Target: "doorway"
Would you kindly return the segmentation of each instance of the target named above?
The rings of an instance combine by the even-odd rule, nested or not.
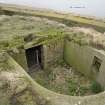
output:
[[[26,50],[26,54],[27,64],[30,71],[36,70],[36,69],[40,67],[41,69],[43,65],[42,64],[42,45],[34,47],[33,47]]]
[[[96,74],[98,74],[100,72],[100,68],[101,66],[102,60],[95,56],[94,57],[92,65],[92,72]]]

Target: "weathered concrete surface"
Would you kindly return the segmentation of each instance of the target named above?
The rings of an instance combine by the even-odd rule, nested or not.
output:
[[[64,39],[63,37],[59,38],[61,37],[58,38],[50,39],[48,42],[43,44],[44,43],[40,44],[40,42],[38,45],[36,44],[35,46],[33,45],[28,46],[28,47],[26,46],[27,44],[25,46],[25,49],[17,49],[16,48],[17,52],[13,50],[10,52],[9,53],[26,71],[28,71],[27,62],[26,57],[25,50],[29,48],[36,47],[36,46],[41,45],[42,46],[42,50],[41,54],[42,58],[42,64],[44,69],[47,68],[49,68],[50,65],[53,64],[58,60],[63,59],[63,51],[64,43]]]
[[[64,38],[61,38],[57,39],[49,41],[49,44],[48,42],[45,46],[44,44],[43,50],[44,56],[44,64],[45,66],[43,67],[47,68],[52,64],[53,64],[58,60],[63,59],[63,52],[64,42]]]
[[[80,45],[74,42],[67,40],[65,40],[64,54],[64,58],[67,63],[71,65],[77,70],[83,73],[87,76],[95,79],[100,82],[100,83],[104,88],[105,86],[105,51],[101,50],[95,49],[86,45]],[[93,71],[92,66],[94,58],[95,57],[96,57],[100,59],[102,61],[101,64],[99,71],[100,72],[97,72]]]
[[[9,54],[15,59],[17,63],[23,67],[27,72],[28,70],[28,69],[26,57],[25,50],[23,49],[19,49],[15,48],[14,50],[9,51]]]

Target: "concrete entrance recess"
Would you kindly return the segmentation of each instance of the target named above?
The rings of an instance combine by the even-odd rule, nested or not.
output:
[[[33,47],[28,49],[25,51],[26,55],[27,63],[29,70],[31,71],[38,67],[43,67],[42,60],[42,46],[41,45],[39,46]]]

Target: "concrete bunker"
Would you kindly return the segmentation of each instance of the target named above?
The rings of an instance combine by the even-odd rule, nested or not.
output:
[[[101,90],[101,86],[102,86],[102,90],[99,91],[103,91],[104,84],[104,80],[103,76],[101,77],[103,69],[102,68],[104,60],[104,53],[101,52],[97,49],[87,46],[83,46],[69,40],[64,37],[61,38],[57,38],[51,39],[45,43],[40,42],[34,44],[34,41],[32,40],[28,42],[24,45],[24,49],[22,49],[21,53],[16,55],[15,58],[19,58],[19,56],[24,59],[21,65],[25,68],[31,77],[37,82],[48,89],[56,92],[62,94],[74,96],[82,96],[91,95],[95,93],[92,93],[90,88],[93,83],[92,82],[92,81],[96,81],[95,85],[99,84],[98,85]],[[19,61],[17,60],[20,65],[20,59]],[[70,91],[71,93],[67,92]],[[31,45],[30,43],[31,41]]]
[[[26,75],[25,78],[26,76],[27,82],[29,78],[31,80],[30,76],[29,76],[23,71],[33,67],[31,66],[37,65],[41,66],[41,64],[49,68],[51,67],[49,65],[56,61],[57,59],[61,58],[64,58],[65,62],[68,64],[72,65],[73,68],[77,68],[75,70],[79,71],[82,74],[88,75],[89,76],[92,70],[93,67],[96,70],[91,75],[95,74],[96,71],[98,73],[96,74],[94,79],[98,81],[104,88],[105,86],[105,80],[104,76],[105,74],[104,70],[105,66],[104,67],[105,61],[105,53],[104,51],[100,51],[91,47],[83,46],[73,42],[72,40],[70,45],[67,40],[63,43],[63,47],[61,43],[59,44],[61,45],[60,47],[58,43],[62,41],[57,40],[49,45],[49,43],[45,44],[44,42],[44,48],[42,52],[40,53],[42,54],[39,53],[40,51],[42,46],[40,46],[34,47],[38,44],[32,44],[32,46],[27,49],[26,49],[22,47],[18,49],[16,48],[13,49],[13,53],[12,57],[15,58],[13,59],[11,58],[9,62],[12,65],[16,67],[10,68],[14,70],[15,71],[6,71],[9,73],[15,72],[16,69],[16,76],[19,71],[20,75],[19,77],[21,80],[21,77],[22,73]],[[88,105],[99,104],[103,105],[104,103],[104,96],[105,96],[104,92],[101,94],[93,96],[87,97],[70,97],[63,95],[56,94],[42,87],[36,83],[33,82],[34,86],[33,84],[32,89],[35,89],[34,93],[36,91],[46,98],[49,101],[53,101],[52,105],[53,104],[55,105],[62,104],[60,105],[67,104],[84,104]],[[18,83],[16,83],[16,81],[11,81],[15,83],[17,87],[25,84],[22,84],[24,83],[18,85]],[[27,40],[29,43],[33,41],[34,40]],[[34,50],[36,55],[32,58],[33,53],[34,55]],[[30,59],[32,59],[32,62],[33,63],[30,63]],[[43,56],[42,58],[38,55],[42,55]],[[18,62],[16,63],[14,60],[14,59]],[[37,56],[38,59],[36,59],[36,56]],[[16,77],[14,76],[15,79],[17,79]],[[55,42],[59,42],[55,44]],[[80,50],[78,49],[79,47],[80,49]],[[86,63],[87,65],[87,66],[85,65]],[[35,66],[36,69],[37,66]],[[53,79],[52,76],[51,79]],[[23,103],[25,103],[24,100]],[[27,56],[29,56],[30,54],[30,57]],[[81,61],[83,62],[78,62]],[[17,64],[18,63],[19,63],[19,65]],[[44,71],[45,67],[43,70]],[[35,98],[36,100],[36,95]],[[12,15],[11,13],[10,15]],[[76,44],[76,48],[75,46]],[[35,50],[39,50],[37,51]],[[28,51],[28,55],[27,54]],[[34,57],[35,59],[33,59]],[[54,58],[58,58],[56,59]],[[11,61],[11,59],[13,60]],[[55,74],[54,76],[56,76]],[[9,79],[8,77],[7,79]],[[21,96],[20,98],[22,98]],[[36,53],[37,52],[37,55]],[[21,72],[22,71],[24,72]],[[36,71],[35,72],[36,74]],[[16,91],[15,92],[16,94]],[[2,98],[1,99],[2,101]],[[26,98],[25,99],[26,101]],[[99,101],[100,100],[102,101]],[[82,102],[84,103],[81,103]]]

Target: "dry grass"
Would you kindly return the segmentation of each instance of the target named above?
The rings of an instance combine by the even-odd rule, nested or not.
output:
[[[55,11],[44,9],[46,10],[41,9],[33,8],[22,6],[14,5],[10,5],[0,4],[2,8],[2,10],[6,10],[7,12],[9,11],[16,14],[22,15],[35,16],[46,17],[54,20],[58,20],[59,22],[59,20],[63,21],[64,20],[71,23],[71,22],[78,23],[78,25],[82,25],[82,26],[86,25],[91,26],[98,30],[102,32],[105,31],[105,21],[100,19],[101,20],[89,17],[84,17],[68,13],[60,13]]]
[[[59,32],[59,30],[62,30],[63,32],[64,25],[60,23],[53,21],[47,20],[49,19],[35,17],[27,16],[28,17],[22,16],[16,16],[18,15],[12,16],[8,16],[2,15],[0,18],[0,33],[1,31],[0,35],[0,39],[10,39],[15,36],[25,36],[31,33],[37,35],[41,33],[43,33],[44,36],[45,34],[44,35],[45,31],[47,35],[48,30],[54,33],[55,32]]]
[[[72,34],[68,35],[70,39],[71,40],[72,40],[82,45],[89,45],[99,49],[104,49],[105,51],[105,38],[104,34],[101,33],[96,31],[97,30],[95,30],[91,28],[77,27],[72,27],[74,28],[70,28],[69,33],[72,32],[70,33]]]

